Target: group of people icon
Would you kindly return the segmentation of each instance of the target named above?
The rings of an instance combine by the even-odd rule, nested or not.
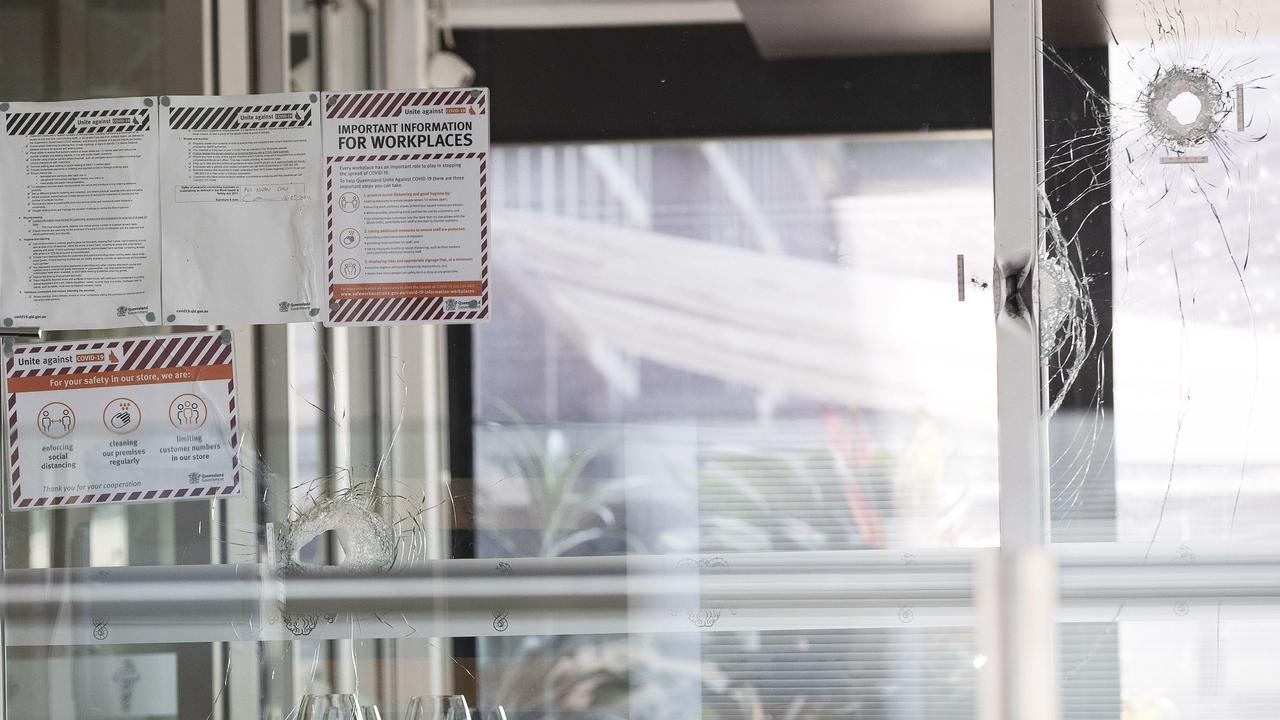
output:
[[[182,426],[194,426],[200,424],[201,408],[200,403],[194,399],[180,401],[174,408],[174,415],[177,425]]]

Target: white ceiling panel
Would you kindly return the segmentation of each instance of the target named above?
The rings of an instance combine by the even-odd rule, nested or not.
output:
[[[767,58],[878,55],[912,53],[931,53],[986,50],[990,45],[990,0],[737,0],[742,14],[762,54]]]
[[[743,19],[733,0],[453,0],[449,15],[451,24],[456,28],[533,28],[708,24],[715,23],[739,23]]]

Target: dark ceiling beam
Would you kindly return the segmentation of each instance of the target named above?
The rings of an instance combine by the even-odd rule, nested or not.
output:
[[[495,142],[553,142],[817,134],[854,134],[991,128],[991,72],[988,52],[849,58],[765,60],[743,25],[721,24],[692,26],[484,30],[458,31],[456,50],[477,69],[477,84],[491,87],[494,108],[492,134]]]

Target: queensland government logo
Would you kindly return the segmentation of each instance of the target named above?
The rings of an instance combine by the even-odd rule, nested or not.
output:
[[[462,300],[451,298],[447,298],[444,303],[444,308],[446,312],[452,312],[472,310],[479,310],[482,302],[478,299]]]

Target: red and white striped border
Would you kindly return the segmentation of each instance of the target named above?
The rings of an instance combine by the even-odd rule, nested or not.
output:
[[[233,475],[231,485],[201,488],[188,488],[32,498],[22,496],[21,470],[19,461],[17,395],[7,392],[11,490],[11,509],[18,510],[106,503],[161,501],[236,494],[239,489],[238,421],[234,377],[234,355],[232,345],[222,341],[220,332],[165,336],[132,340],[117,340],[86,343],[20,345],[13,347],[13,355],[6,359],[5,378],[18,378],[100,372],[211,366],[229,364],[233,366],[232,378],[228,383]],[[71,351],[102,351],[108,358],[113,350],[121,360],[119,364],[84,365],[59,368],[17,369],[15,357],[20,356]]]
[[[169,127],[173,130],[212,130],[269,129],[307,127],[311,125],[313,117],[313,103],[291,103],[271,105],[252,105],[221,107],[190,105],[174,105],[169,108]],[[292,119],[282,120],[266,120],[247,122],[240,119],[242,115],[251,113],[272,114],[291,111],[296,117]]]
[[[477,114],[484,114],[487,110],[487,92],[476,89],[453,89],[449,90],[421,90],[396,92],[380,91],[329,94],[325,95],[325,119],[397,118],[404,107],[423,106],[453,106],[466,105],[473,106]]]
[[[467,153],[422,154],[414,155],[340,156],[329,158],[326,164],[326,198],[327,274],[330,291],[330,324],[367,324],[417,322],[464,323],[487,319],[489,312],[489,221],[487,189],[487,153]],[[433,296],[402,298],[379,298],[339,300],[333,288],[335,280],[333,166],[339,162],[383,161],[452,160],[457,159],[479,159],[481,247],[481,275],[482,291],[480,309],[466,312],[445,312],[445,297]]]
[[[144,108],[128,109],[52,111],[12,112],[5,119],[6,133],[11,136],[24,135],[54,135],[95,134],[144,131],[150,128],[150,110]],[[80,118],[97,119],[123,117],[131,118],[131,122],[118,124],[78,126],[74,122]]]

